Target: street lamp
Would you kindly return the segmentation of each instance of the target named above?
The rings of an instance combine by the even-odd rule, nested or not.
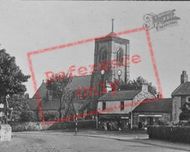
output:
[[[131,131],[133,128],[133,108],[132,110],[133,106],[133,101],[132,99],[131,112]]]
[[[76,113],[75,116],[75,135],[77,135],[78,129],[78,113]]]
[[[118,70],[117,75],[118,73],[119,85],[120,85],[120,79],[122,72],[121,70]],[[119,86],[119,87],[120,87],[121,86]],[[119,89],[120,91],[120,88]]]
[[[121,69],[120,71],[119,69],[117,75],[118,73],[119,82],[120,80],[120,78],[122,73]]]

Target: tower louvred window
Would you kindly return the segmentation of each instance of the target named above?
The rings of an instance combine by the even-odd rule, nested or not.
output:
[[[117,52],[117,63],[120,65],[124,64],[123,63],[123,50],[120,48]]]
[[[101,61],[106,61],[107,59],[107,54],[105,50],[103,50],[101,57]]]

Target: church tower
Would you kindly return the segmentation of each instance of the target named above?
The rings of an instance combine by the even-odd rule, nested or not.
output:
[[[112,32],[104,37],[99,38],[95,39],[94,63],[94,70],[92,75],[91,86],[93,88],[97,88],[98,92],[102,91],[101,90],[100,82],[108,83],[113,82],[117,80],[121,81],[125,83],[129,80],[129,62],[128,64],[129,56],[129,40],[118,37],[116,33],[114,33],[114,27],[113,18],[112,20]],[[101,96],[100,92],[98,96]]]

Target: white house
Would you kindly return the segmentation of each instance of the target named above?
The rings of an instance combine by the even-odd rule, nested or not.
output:
[[[121,125],[125,128],[128,123],[133,124],[130,126],[137,126],[138,124],[137,120],[133,119],[133,111],[143,100],[148,99],[152,99],[156,97],[151,93],[148,90],[148,85],[146,84],[144,84],[141,90],[130,90],[120,91],[110,92],[102,96],[98,99],[98,104],[97,108],[98,114],[98,121],[105,120],[120,121]]]

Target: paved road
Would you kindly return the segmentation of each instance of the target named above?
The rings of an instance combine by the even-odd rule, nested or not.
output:
[[[188,151],[190,150],[172,148],[171,146],[160,146],[154,143],[154,144],[148,142],[144,142],[144,140],[131,140],[121,141],[113,139],[94,137],[92,137],[80,134],[76,136],[72,133],[47,132],[30,132],[28,133],[16,133],[13,138],[11,142],[1,142],[0,145],[0,152],[179,152]]]

